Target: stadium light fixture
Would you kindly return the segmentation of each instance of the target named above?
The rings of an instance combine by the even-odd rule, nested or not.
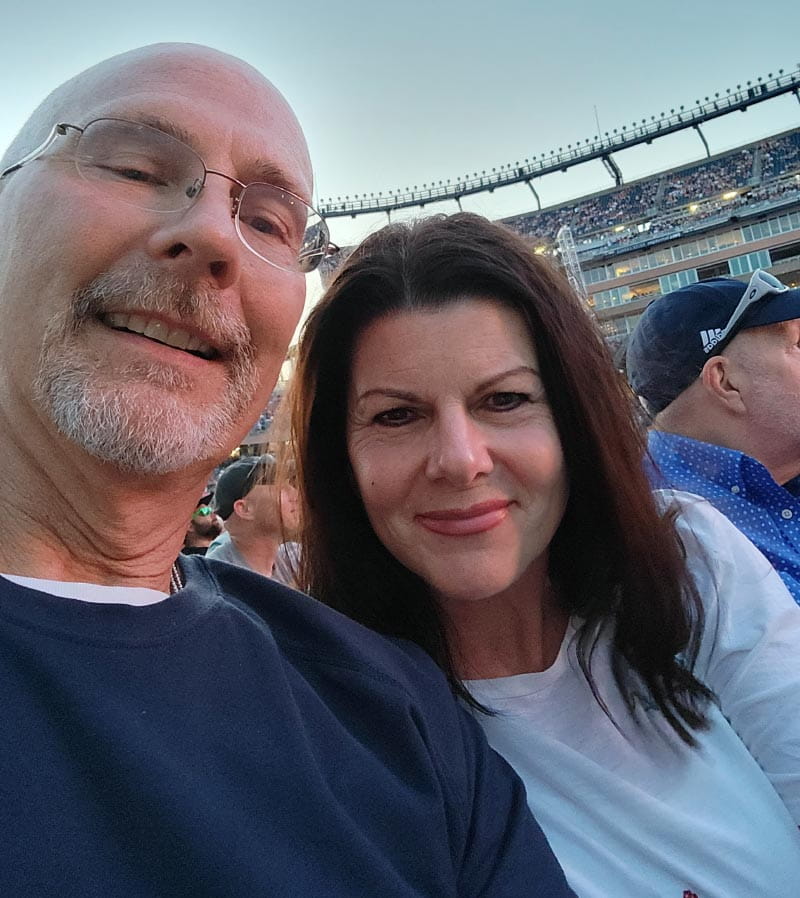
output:
[[[722,200],[731,200],[735,198],[739,195],[737,190],[731,190],[722,194]]]

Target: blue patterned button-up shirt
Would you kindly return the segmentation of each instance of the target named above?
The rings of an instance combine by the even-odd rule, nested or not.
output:
[[[800,605],[800,476],[780,486],[761,463],[741,452],[662,431],[650,431],[649,446],[651,457],[657,468],[648,471],[654,486],[684,490],[704,497],[729,518],[762,552],[777,570],[796,602]]]

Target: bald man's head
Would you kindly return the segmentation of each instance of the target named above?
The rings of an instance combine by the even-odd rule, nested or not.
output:
[[[209,47],[188,43],[159,43],[131,50],[104,60],[74,76],[53,90],[33,112],[0,159],[0,171],[17,161],[42,143],[56,122],[86,123],[87,100],[100,96],[111,97],[129,91],[132,84],[140,83],[144,87],[147,83],[171,73],[177,67],[190,78],[195,74],[202,79],[213,70],[213,82],[232,82],[253,93],[253,116],[258,114],[259,103],[257,99],[259,92],[270,97],[272,105],[282,107],[287,119],[294,122],[298,142],[305,154],[305,162],[310,172],[310,162],[301,128],[286,100],[269,80],[245,61]]]
[[[266,405],[304,305],[305,281],[300,263],[307,240],[328,234],[310,206],[313,184],[306,142],[291,108],[272,84],[248,64],[212,49],[188,44],[162,44],[131,51],[96,65],[60,86],[39,106],[3,158],[8,171],[0,180],[0,402],[11,420],[36,422],[47,418],[54,429],[96,458],[139,473],[167,473],[225,456],[237,444]],[[66,125],[31,159],[56,124]]]

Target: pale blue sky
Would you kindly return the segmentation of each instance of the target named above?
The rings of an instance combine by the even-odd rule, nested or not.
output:
[[[46,2],[5,4],[0,35],[0,82],[3,87],[0,142],[4,147],[35,105],[56,84],[99,59],[142,44],[165,40],[197,41],[240,55],[268,75],[290,100],[307,132],[317,175],[318,196],[326,198],[430,183],[515,161],[595,134],[594,105],[606,131],[772,72],[794,70],[800,61],[800,15],[796,0],[645,3],[640,0],[541,3],[512,0],[445,2],[430,0],[304,2],[147,0],[126,4]],[[713,152],[780,130],[800,126],[800,105],[792,95],[704,127]],[[626,180],[703,156],[699,139],[690,132],[618,156]],[[544,205],[611,185],[600,162],[537,182]],[[523,185],[465,200],[463,206],[494,217],[532,208],[532,197]],[[385,215],[332,221],[333,238],[348,243],[385,221]]]

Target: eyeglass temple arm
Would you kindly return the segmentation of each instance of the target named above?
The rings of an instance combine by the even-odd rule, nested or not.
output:
[[[15,172],[29,162],[34,160],[44,152],[55,140],[59,136],[65,135],[68,128],[74,128],[79,131],[83,129],[64,123],[57,123],[52,128],[48,135],[42,143],[23,157],[16,163],[8,167],[0,172],[0,179]]]
[[[308,250],[300,254],[299,258],[302,259],[306,258],[310,256],[315,256],[321,254],[325,257],[333,255],[341,251],[341,248],[336,244],[329,240],[322,250]]]

